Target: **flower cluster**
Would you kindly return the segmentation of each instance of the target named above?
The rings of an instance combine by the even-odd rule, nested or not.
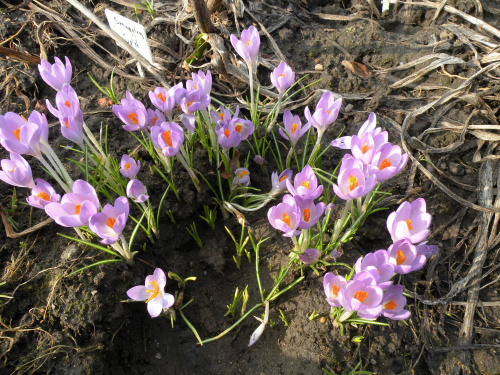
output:
[[[342,307],[348,315],[356,312],[359,317],[371,320],[375,319],[382,315],[390,319],[397,320],[407,319],[410,315],[409,311],[405,309],[406,299],[403,295],[403,289],[401,285],[394,285],[391,279],[396,273],[404,274],[421,269],[429,258],[436,252],[438,246],[428,245],[424,241],[428,235],[431,217],[426,211],[425,199],[418,199],[411,203],[405,202],[394,212],[389,215],[387,222],[387,228],[394,242],[387,250],[381,249],[358,259],[354,266],[355,275],[351,280],[347,280],[342,276],[331,273],[324,274],[323,285],[327,301],[333,308]],[[415,245],[416,241],[421,243]]]
[[[133,199],[137,203],[142,203],[148,200],[149,196],[145,194],[147,193],[146,188],[143,183],[139,180],[135,178],[139,170],[141,165],[140,161],[137,161],[133,158],[125,154],[123,154],[121,159],[119,172],[122,176],[130,179],[131,180],[127,183],[126,190],[127,197]]]

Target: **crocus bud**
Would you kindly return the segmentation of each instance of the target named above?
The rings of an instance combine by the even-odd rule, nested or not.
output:
[[[241,39],[238,39],[235,35],[231,34],[231,42],[233,47],[236,51],[245,61],[249,66],[253,66],[257,59],[260,45],[260,36],[258,31],[253,25],[246,29],[242,30],[241,35]]]
[[[282,94],[294,83],[295,73],[283,60],[273,71],[270,76],[272,84],[277,88],[280,94]]]
[[[137,161],[133,158],[126,154],[123,154],[121,160],[120,165],[120,169],[119,171],[122,176],[132,179],[134,179],[137,174],[139,171],[141,165],[140,161]]]
[[[51,64],[46,60],[42,59],[41,62],[38,66],[39,71],[42,78],[46,83],[57,91],[61,91],[63,86],[66,84],[70,84],[72,73],[72,67],[70,61],[66,56],[65,59],[66,65],[63,64],[61,60],[57,57],[54,58],[55,63]]]
[[[21,155],[10,152],[10,159],[4,159],[0,162],[2,169],[0,172],[0,180],[14,186],[21,187],[34,188],[35,184],[32,177],[32,172],[30,167],[28,163]]]
[[[132,198],[136,203],[142,203],[146,201],[149,197],[150,196],[146,195],[147,191],[146,188],[142,182],[136,179],[133,179],[128,182],[126,189],[127,196],[128,198]]]

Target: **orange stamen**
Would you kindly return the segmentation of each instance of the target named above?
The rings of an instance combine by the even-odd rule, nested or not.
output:
[[[50,196],[46,193],[45,192],[41,192],[36,196],[46,201],[49,201],[50,200]]]
[[[66,121],[64,122],[64,126],[66,126],[69,130],[69,123],[70,122]]]
[[[163,138],[165,143],[170,147],[173,147],[173,145],[171,137],[171,131],[169,130],[164,132],[163,131],[162,136]]]
[[[349,187],[350,191],[351,191],[358,187],[358,180],[355,176],[351,175],[349,177]]]
[[[284,74],[280,74],[280,77],[285,77],[285,75]]]
[[[327,115],[329,115],[330,111],[328,110],[326,110]]]
[[[80,214],[81,207],[81,203],[80,205],[76,205],[74,206],[75,208],[74,214],[76,215]]]
[[[369,143],[365,143],[362,148],[362,153],[364,154],[372,148],[367,144]]]
[[[14,166],[12,170],[10,171],[13,173],[16,167]]]
[[[413,228],[411,224],[411,219],[409,219],[405,221],[408,227],[408,229],[410,232]]]
[[[248,172],[246,171],[241,171],[239,175],[240,179],[241,178],[248,174]]]
[[[227,137],[225,138],[229,138],[230,134],[230,131],[227,129],[224,130],[224,135]]]
[[[152,120],[153,125],[155,125],[157,121],[157,119],[155,116]]]
[[[71,105],[69,101],[65,101],[64,104],[69,108],[71,108]]]
[[[224,113],[220,113],[219,116],[222,121],[224,117]]]
[[[298,126],[296,123],[293,123],[291,128],[291,132],[292,134],[297,130]]]
[[[148,303],[149,302],[160,294],[160,290],[159,286],[156,281],[154,281],[154,280],[150,282],[150,285],[152,285],[154,289],[152,290],[147,290],[144,292],[148,293],[151,293],[151,296],[144,302]]]
[[[306,181],[302,182],[301,186],[305,187],[305,188],[309,189],[310,182],[309,181]]]
[[[246,44],[249,46],[250,44],[250,40],[248,40]]]
[[[397,256],[396,261],[397,265],[400,265],[404,263],[406,259],[406,257],[401,249],[397,251]]]
[[[113,229],[114,225],[115,225],[116,219],[111,217],[109,217],[106,221],[106,225],[112,229]]]
[[[331,290],[332,288],[331,295],[334,299],[335,298],[337,297],[339,290],[340,292],[340,287],[335,284],[334,283],[332,287]]]
[[[166,102],[166,95],[164,95],[164,94],[160,92],[160,93],[157,94],[157,96],[161,101]]]
[[[240,133],[243,127],[242,126],[239,122],[235,127],[236,132]]]
[[[188,102],[187,105],[188,108],[190,106],[194,103],[192,102]]]
[[[357,291],[354,296],[354,298],[361,302],[363,302],[366,297],[368,297],[368,293],[364,291]]]
[[[13,133],[19,142],[20,140],[20,128],[17,128],[19,129],[13,131]]]
[[[138,123],[138,121],[137,114],[133,112],[131,112],[128,116],[128,117],[132,122],[132,123],[137,125]]]
[[[382,307],[386,310],[395,310],[393,309],[398,306],[397,305],[394,301],[395,300],[392,300],[388,302]]]
[[[306,208],[308,209],[303,209],[303,219],[306,223],[309,222],[310,218],[310,209]]]
[[[288,214],[284,213],[282,215],[282,221],[288,226],[290,226],[290,218]]]
[[[284,176],[279,179],[279,183],[280,182],[284,181],[287,177],[285,174]]]
[[[388,167],[392,166],[391,161],[390,163],[389,159],[384,159],[380,165],[379,168],[380,171]]]
[[[129,170],[131,166],[131,164],[130,163],[126,163],[125,166],[125,170]]]

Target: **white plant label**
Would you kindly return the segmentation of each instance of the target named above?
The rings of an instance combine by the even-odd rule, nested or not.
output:
[[[151,51],[147,39],[147,35],[144,26],[126,18],[108,9],[105,9],[105,13],[109,23],[110,27],[141,55],[151,63],[153,63]]]

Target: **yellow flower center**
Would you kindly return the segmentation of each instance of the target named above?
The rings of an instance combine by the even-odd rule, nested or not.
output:
[[[149,282],[151,283],[149,284],[153,286],[153,290],[146,290],[146,293],[151,293],[151,296],[144,302],[148,303],[149,302],[160,294],[160,290],[159,286],[156,281],[152,280],[154,281]]]
[[[388,167],[392,166],[391,161],[390,163],[389,159],[384,159],[380,165],[379,168],[380,171]]]
[[[125,170],[129,170],[131,166],[131,164],[130,163],[126,163],[125,166]]]
[[[358,180],[355,176],[351,175],[349,177],[349,187],[350,191],[351,191],[358,187]]]
[[[235,127],[236,132],[240,133],[243,127],[242,126],[239,122]]]
[[[306,181],[302,182],[301,186],[305,187],[305,188],[309,189],[310,182],[309,181]]]
[[[406,258],[402,250],[398,250],[397,253],[396,264],[399,265],[403,264],[405,262]]]
[[[69,123],[70,122],[66,121],[65,120],[64,124],[69,130]]]
[[[279,179],[279,183],[280,182],[284,181],[287,177],[285,174],[284,176]]]
[[[248,174],[248,172],[246,171],[242,171],[239,173],[239,177],[241,178]]]
[[[157,121],[157,117],[155,117],[152,119],[153,127],[155,125]]]
[[[46,193],[45,192],[41,192],[36,196],[46,201],[49,201],[50,200],[50,196]]]

